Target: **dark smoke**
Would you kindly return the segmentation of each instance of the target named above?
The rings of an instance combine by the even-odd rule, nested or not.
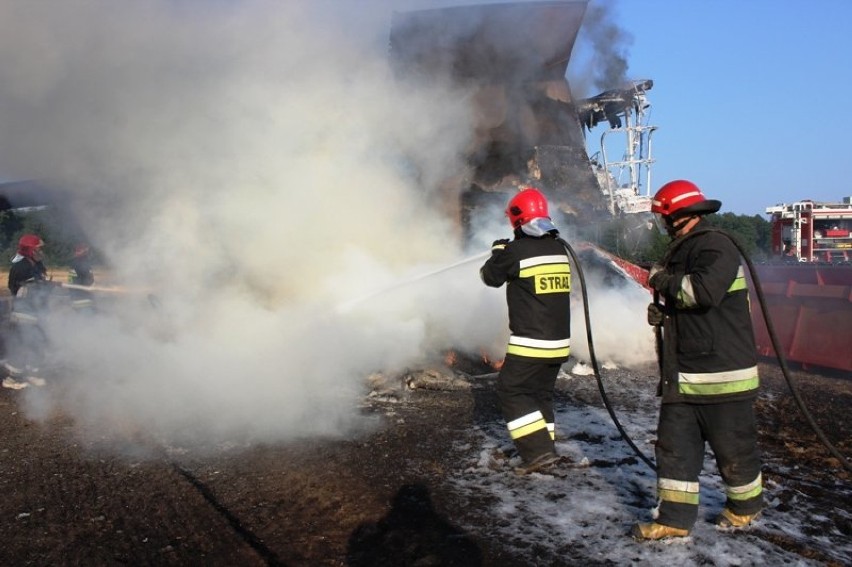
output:
[[[575,95],[579,98],[584,98],[605,90],[624,87],[628,80],[627,73],[628,69],[629,47],[633,42],[633,36],[614,22],[613,3],[608,0],[595,0],[588,5],[575,50],[575,56],[569,69],[570,81]]]

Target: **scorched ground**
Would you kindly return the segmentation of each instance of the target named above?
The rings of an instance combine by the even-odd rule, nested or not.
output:
[[[852,534],[850,476],[820,444],[796,406],[775,364],[762,363],[763,388],[758,407],[769,504],[761,524],[747,533],[715,533],[708,527],[691,541],[679,545],[641,544],[629,540],[627,516],[602,512],[598,523],[571,514],[589,503],[577,501],[578,489],[590,476],[612,470],[634,471],[643,466],[618,438],[616,427],[599,442],[567,417],[603,407],[593,376],[565,376],[559,382],[559,407],[567,448],[593,447],[587,443],[615,443],[624,454],[581,460],[578,455],[560,478],[514,477],[508,463],[512,457],[498,437],[503,426],[497,409],[492,378],[471,378],[464,374],[422,373],[371,383],[362,409],[377,416],[379,428],[359,439],[306,441],[276,446],[222,446],[214,455],[158,445],[137,428],[99,433],[95,441],[81,442],[77,424],[59,413],[39,422],[27,419],[19,409],[20,391],[0,391],[0,422],[4,434],[0,470],[0,564],[7,565],[489,565],[493,566],[642,564],[649,560],[709,565],[750,564],[758,554],[766,561],[810,565],[848,565]],[[843,454],[850,455],[852,379],[798,370],[792,376],[816,421]],[[606,370],[603,375],[614,408],[626,424],[636,415],[651,424],[656,413],[653,368]],[[518,527],[518,522],[545,523],[531,511],[540,495],[566,514],[563,524],[543,525],[547,538]],[[707,549],[707,537],[733,550],[740,541],[751,550],[738,564],[731,553]],[[574,528],[572,522],[584,523],[596,536],[579,541],[560,537]],[[642,486],[628,507],[651,507],[652,497]],[[513,495],[512,512],[497,504],[508,492]]]

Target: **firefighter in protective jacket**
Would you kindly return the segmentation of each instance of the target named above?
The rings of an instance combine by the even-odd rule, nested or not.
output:
[[[491,255],[479,271],[482,279],[487,286],[499,287],[505,284],[509,318],[510,336],[504,361],[499,374],[497,393],[510,436],[524,463],[516,472],[523,474],[552,466],[558,459],[555,450],[555,419],[553,405],[553,395],[558,372],[570,353],[570,304],[571,272],[566,249],[557,239],[558,233],[549,216],[547,202],[541,192],[534,188],[527,188],[516,194],[509,202],[506,213],[514,230],[514,239],[494,241]]]
[[[7,349],[6,358],[2,360],[2,367],[7,375],[2,382],[3,388],[20,389],[31,385],[44,385],[44,380],[38,376],[38,368],[42,363],[44,345],[47,339],[40,325],[39,316],[46,308],[48,299],[52,286],[47,279],[47,271],[43,262],[42,250],[44,243],[39,236],[32,234],[24,234],[19,240],[17,252],[13,259],[8,275],[8,287],[12,297],[12,308],[9,319],[10,323],[9,344]]]
[[[751,523],[763,506],[761,467],[753,405],[759,385],[756,351],[750,313],[747,284],[738,249],[727,235],[708,226],[702,215],[718,212],[720,201],[706,199],[698,187],[689,181],[678,180],[665,184],[653,198],[652,209],[672,239],[662,264],[653,266],[649,275],[649,285],[664,300],[664,304],[650,303],[648,310],[648,324],[662,326],[663,336],[660,394],[662,398],[656,445],[658,515],[655,522],[634,525],[633,534],[638,540],[688,536],[697,518],[699,501],[699,475],[704,461],[705,441],[710,445],[726,488],[727,502],[716,522],[720,527],[742,527]]]

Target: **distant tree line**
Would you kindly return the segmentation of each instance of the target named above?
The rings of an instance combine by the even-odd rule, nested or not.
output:
[[[48,267],[62,267],[67,266],[78,243],[86,243],[86,238],[81,230],[58,211],[49,207],[28,210],[0,210],[0,251],[6,267],[15,254],[19,237],[27,233],[38,234],[45,242],[45,260]],[[594,243],[609,252],[641,266],[649,266],[662,258],[670,238],[658,229],[651,215],[627,215],[578,230],[576,236],[583,240]],[[711,225],[725,230],[737,239],[753,261],[767,260],[771,255],[771,224],[760,216],[737,215],[727,212],[705,216]],[[93,256],[97,261],[97,251],[93,249]]]
[[[616,218],[604,224],[582,231],[583,238],[620,257],[642,266],[648,266],[662,259],[670,238],[658,229],[652,216],[634,216]],[[758,215],[741,215],[728,212],[720,214],[712,214],[705,217],[709,224],[724,230],[734,237],[753,261],[763,261],[771,258],[771,223]]]
[[[45,263],[48,267],[66,267],[73,256],[75,245],[82,243],[87,243],[85,235],[57,210],[49,207],[40,207],[31,209],[11,209],[0,211],[0,250],[1,266],[8,268],[17,251],[18,240],[24,234],[37,234],[45,243],[44,249]]]

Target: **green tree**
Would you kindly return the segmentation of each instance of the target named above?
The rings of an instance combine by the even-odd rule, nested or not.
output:
[[[74,248],[77,242],[85,241],[84,236],[74,227],[69,225],[60,212],[48,207],[41,207],[36,209],[26,210],[8,210],[0,212],[0,258],[4,259],[1,265],[8,267],[12,257],[16,254],[18,240],[24,234],[30,233],[40,236],[45,243],[44,250],[46,264],[50,267],[65,266],[72,256]]]
[[[670,239],[658,229],[650,217],[643,215],[632,215],[613,219],[596,227],[594,231],[586,230],[586,235],[594,235],[594,238],[586,238],[609,252],[636,264],[647,266],[662,259]],[[750,216],[731,213],[707,215],[705,218],[710,225],[724,230],[733,236],[741,245],[746,254],[753,260],[761,260],[769,257],[771,253],[771,224],[758,215]]]
[[[736,238],[750,258],[760,260],[769,257],[771,253],[770,239],[771,227],[770,223],[758,215],[751,216],[745,215],[738,215],[728,212],[720,214],[708,215],[707,219],[709,224],[726,231]]]

